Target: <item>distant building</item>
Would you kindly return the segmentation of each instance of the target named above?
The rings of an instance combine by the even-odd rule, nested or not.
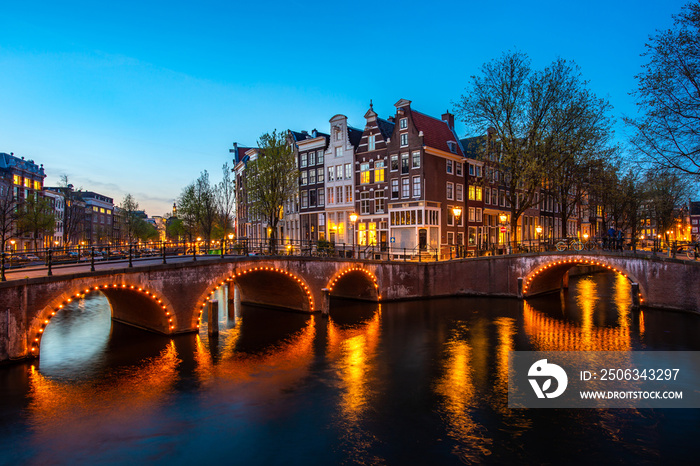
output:
[[[85,204],[85,217],[84,240],[88,245],[105,244],[111,242],[113,235],[113,214],[114,206],[112,198],[90,191],[79,192],[81,198]]]
[[[46,198],[50,200],[55,216],[55,223],[54,232],[52,237],[46,237],[44,241],[44,247],[62,247],[64,244],[64,228],[65,204],[65,198],[62,193],[49,190],[45,190],[43,193]]]
[[[692,241],[700,241],[700,201],[690,201],[689,204],[689,210],[690,230]]]
[[[18,158],[12,153],[0,153],[0,194],[8,195],[11,193],[15,202],[20,203],[36,193],[42,193],[45,176],[43,165],[38,165],[32,160],[25,160],[24,157]],[[15,230],[12,235],[12,239],[14,242],[13,249],[16,251],[26,251],[33,247],[34,241],[32,234],[28,233],[23,234],[19,233]]]

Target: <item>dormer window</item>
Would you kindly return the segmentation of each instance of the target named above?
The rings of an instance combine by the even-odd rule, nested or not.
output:
[[[448,141],[447,144],[449,148],[450,152],[455,153],[456,155],[457,151],[456,142],[452,141]]]

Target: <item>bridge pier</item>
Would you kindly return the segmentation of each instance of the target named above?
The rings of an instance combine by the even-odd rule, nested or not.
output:
[[[322,314],[327,316],[329,315],[330,301],[330,289],[326,288],[323,288],[322,291],[323,295],[321,308]]]
[[[218,301],[214,300],[207,304],[208,330],[209,335],[217,335],[219,332],[219,305]]]

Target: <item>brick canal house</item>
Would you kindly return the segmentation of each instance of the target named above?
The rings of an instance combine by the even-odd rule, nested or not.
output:
[[[401,99],[396,103],[395,126],[387,147],[389,159],[389,201],[388,208],[390,238],[399,258],[403,254],[402,249],[410,256],[439,253],[448,254],[463,240],[464,226],[464,214],[456,218],[455,207],[463,213],[465,208],[464,195],[465,189],[464,154],[454,131],[454,116],[446,112],[439,120],[412,109],[410,100]]]
[[[362,258],[367,256],[370,250],[375,251],[383,251],[389,246],[388,205],[389,186],[387,177],[388,157],[387,148],[395,126],[393,122],[379,118],[370,102],[370,107],[365,115],[366,123],[359,145],[355,154],[355,211],[358,215],[356,226],[356,241]]]
[[[328,147],[330,135],[318,132],[314,129],[308,137],[298,140],[298,164],[300,172],[300,203],[299,208],[300,238],[304,244],[308,242],[314,243],[326,239],[325,222],[325,153]]]

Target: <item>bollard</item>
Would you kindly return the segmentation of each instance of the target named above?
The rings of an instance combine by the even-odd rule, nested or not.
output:
[[[95,248],[93,247],[91,247],[91,266],[90,271],[93,272],[95,271],[94,259],[95,255]]]

